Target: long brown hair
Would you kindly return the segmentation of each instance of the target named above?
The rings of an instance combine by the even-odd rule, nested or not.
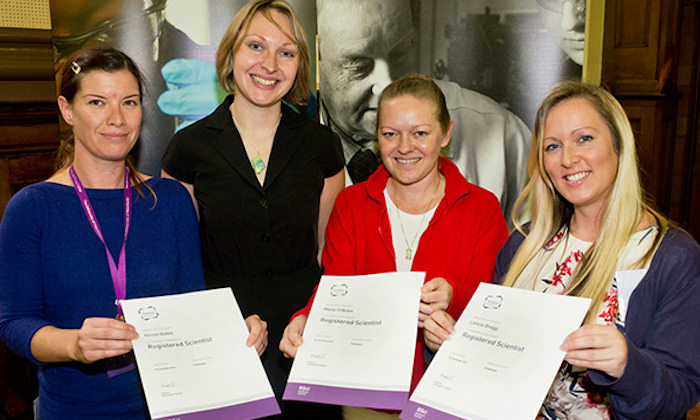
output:
[[[59,94],[72,104],[76,94],[80,88],[81,81],[85,75],[92,71],[116,72],[123,70],[129,71],[137,81],[140,97],[143,98],[144,85],[143,76],[132,59],[122,52],[111,47],[102,47],[98,48],[88,48],[77,51],[67,58],[59,74],[60,87]],[[74,159],[75,141],[72,133],[68,137],[61,140],[56,157],[56,169],[60,170],[71,165]],[[130,182],[143,198],[142,184],[146,187],[155,198],[155,193],[139,174],[134,165],[132,157],[129,153],[126,158],[125,164],[129,171]]]

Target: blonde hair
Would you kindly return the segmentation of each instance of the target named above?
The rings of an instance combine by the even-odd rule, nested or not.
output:
[[[551,93],[544,99],[537,112],[528,161],[529,182],[516,201],[511,217],[516,229],[526,237],[515,255],[503,280],[503,285],[527,288],[532,288],[534,279],[520,278],[522,273],[538,254],[543,246],[560,230],[569,224],[573,213],[573,205],[558,193],[545,170],[543,162],[543,144],[545,123],[551,109],[564,101],[575,98],[585,99],[593,106],[608,126],[618,160],[617,173],[600,223],[599,234],[576,268],[567,294],[592,298],[592,303],[586,318],[586,323],[594,323],[599,309],[611,284],[619,259],[629,240],[647,214],[655,218],[659,231],[651,248],[635,265],[642,266],[648,263],[666,231],[671,225],[670,221],[646,203],[641,185],[633,132],[623,108],[611,94],[602,88],[576,81],[565,81],[555,86]],[[524,232],[518,220],[522,207],[529,198],[531,221],[529,233]]]
[[[308,103],[309,95],[309,85],[308,81],[310,62],[308,46],[305,33],[300,19],[288,3],[283,0],[256,0],[248,3],[236,14],[226,30],[216,52],[216,64],[218,79],[225,91],[235,94],[235,88],[233,63],[235,54],[239,48],[254,16],[259,13],[284,33],[296,46],[298,50],[298,68],[294,83],[289,92],[285,95],[284,100],[295,105],[304,105]],[[284,30],[273,18],[271,12],[274,10],[284,15],[289,19],[291,34]]]
[[[377,111],[377,116],[375,126],[375,131],[379,132],[379,123],[382,110],[382,106],[385,101],[405,95],[409,95],[419,99],[425,99],[431,101],[435,107],[436,114],[435,116],[444,134],[448,131],[451,120],[446,104],[445,96],[437,85],[431,78],[421,74],[409,74],[394,81],[384,88],[378,100]]]

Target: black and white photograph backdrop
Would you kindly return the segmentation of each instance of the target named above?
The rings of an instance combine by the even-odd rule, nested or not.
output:
[[[417,72],[433,77],[445,94],[455,126],[452,141],[443,153],[454,161],[468,180],[489,190],[498,197],[506,214],[525,184],[527,152],[536,107],[553,84],[560,80],[582,77],[586,8],[586,0],[289,0],[303,21],[314,57],[318,40],[318,62],[312,62],[311,83],[316,89],[309,116],[327,124],[341,137],[347,166],[347,184],[363,181],[377,168],[375,126],[377,98],[383,88],[398,77]],[[217,81],[213,62],[216,47],[231,18],[247,1],[243,0],[50,0],[56,67],[74,50],[91,45],[113,45],[133,57],[146,76],[148,83],[144,106],[144,125],[136,153],[138,168],[148,174],[158,174],[160,159],[174,131],[210,113],[225,96]]]

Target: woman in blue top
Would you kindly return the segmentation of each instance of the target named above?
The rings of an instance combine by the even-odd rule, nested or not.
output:
[[[60,419],[96,418],[125,419],[149,418],[131,352],[131,340],[137,337],[134,327],[124,322],[117,302],[121,299],[186,292],[204,288],[196,215],[187,191],[176,181],[148,177],[136,171],[128,155],[138,138],[141,124],[142,77],[132,60],[115,49],[91,49],[74,53],[62,71],[58,103],[63,118],[72,127],[73,137],[62,143],[58,155],[59,170],[46,181],[29,186],[15,195],[7,206],[0,228],[0,334],[9,348],[39,365],[39,411],[41,418]],[[247,320],[251,333],[247,341],[261,352],[266,345],[266,325],[254,314]]]

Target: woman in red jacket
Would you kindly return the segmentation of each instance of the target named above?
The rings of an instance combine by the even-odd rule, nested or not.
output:
[[[349,186],[338,196],[326,230],[326,238],[322,261],[326,275],[358,275],[399,271],[425,271],[427,281],[422,289],[412,384],[413,389],[426,368],[424,357],[423,321],[435,310],[445,310],[455,318],[459,316],[480,282],[489,282],[493,275],[496,254],[507,239],[508,233],[499,203],[493,194],[466,181],[453,162],[440,156],[441,149],[448,146],[453,126],[442,92],[430,78],[420,75],[410,75],[392,82],[380,95],[377,116],[377,133],[383,165],[365,182]],[[280,349],[289,357],[295,356],[313,299],[297,313],[285,330]]]

